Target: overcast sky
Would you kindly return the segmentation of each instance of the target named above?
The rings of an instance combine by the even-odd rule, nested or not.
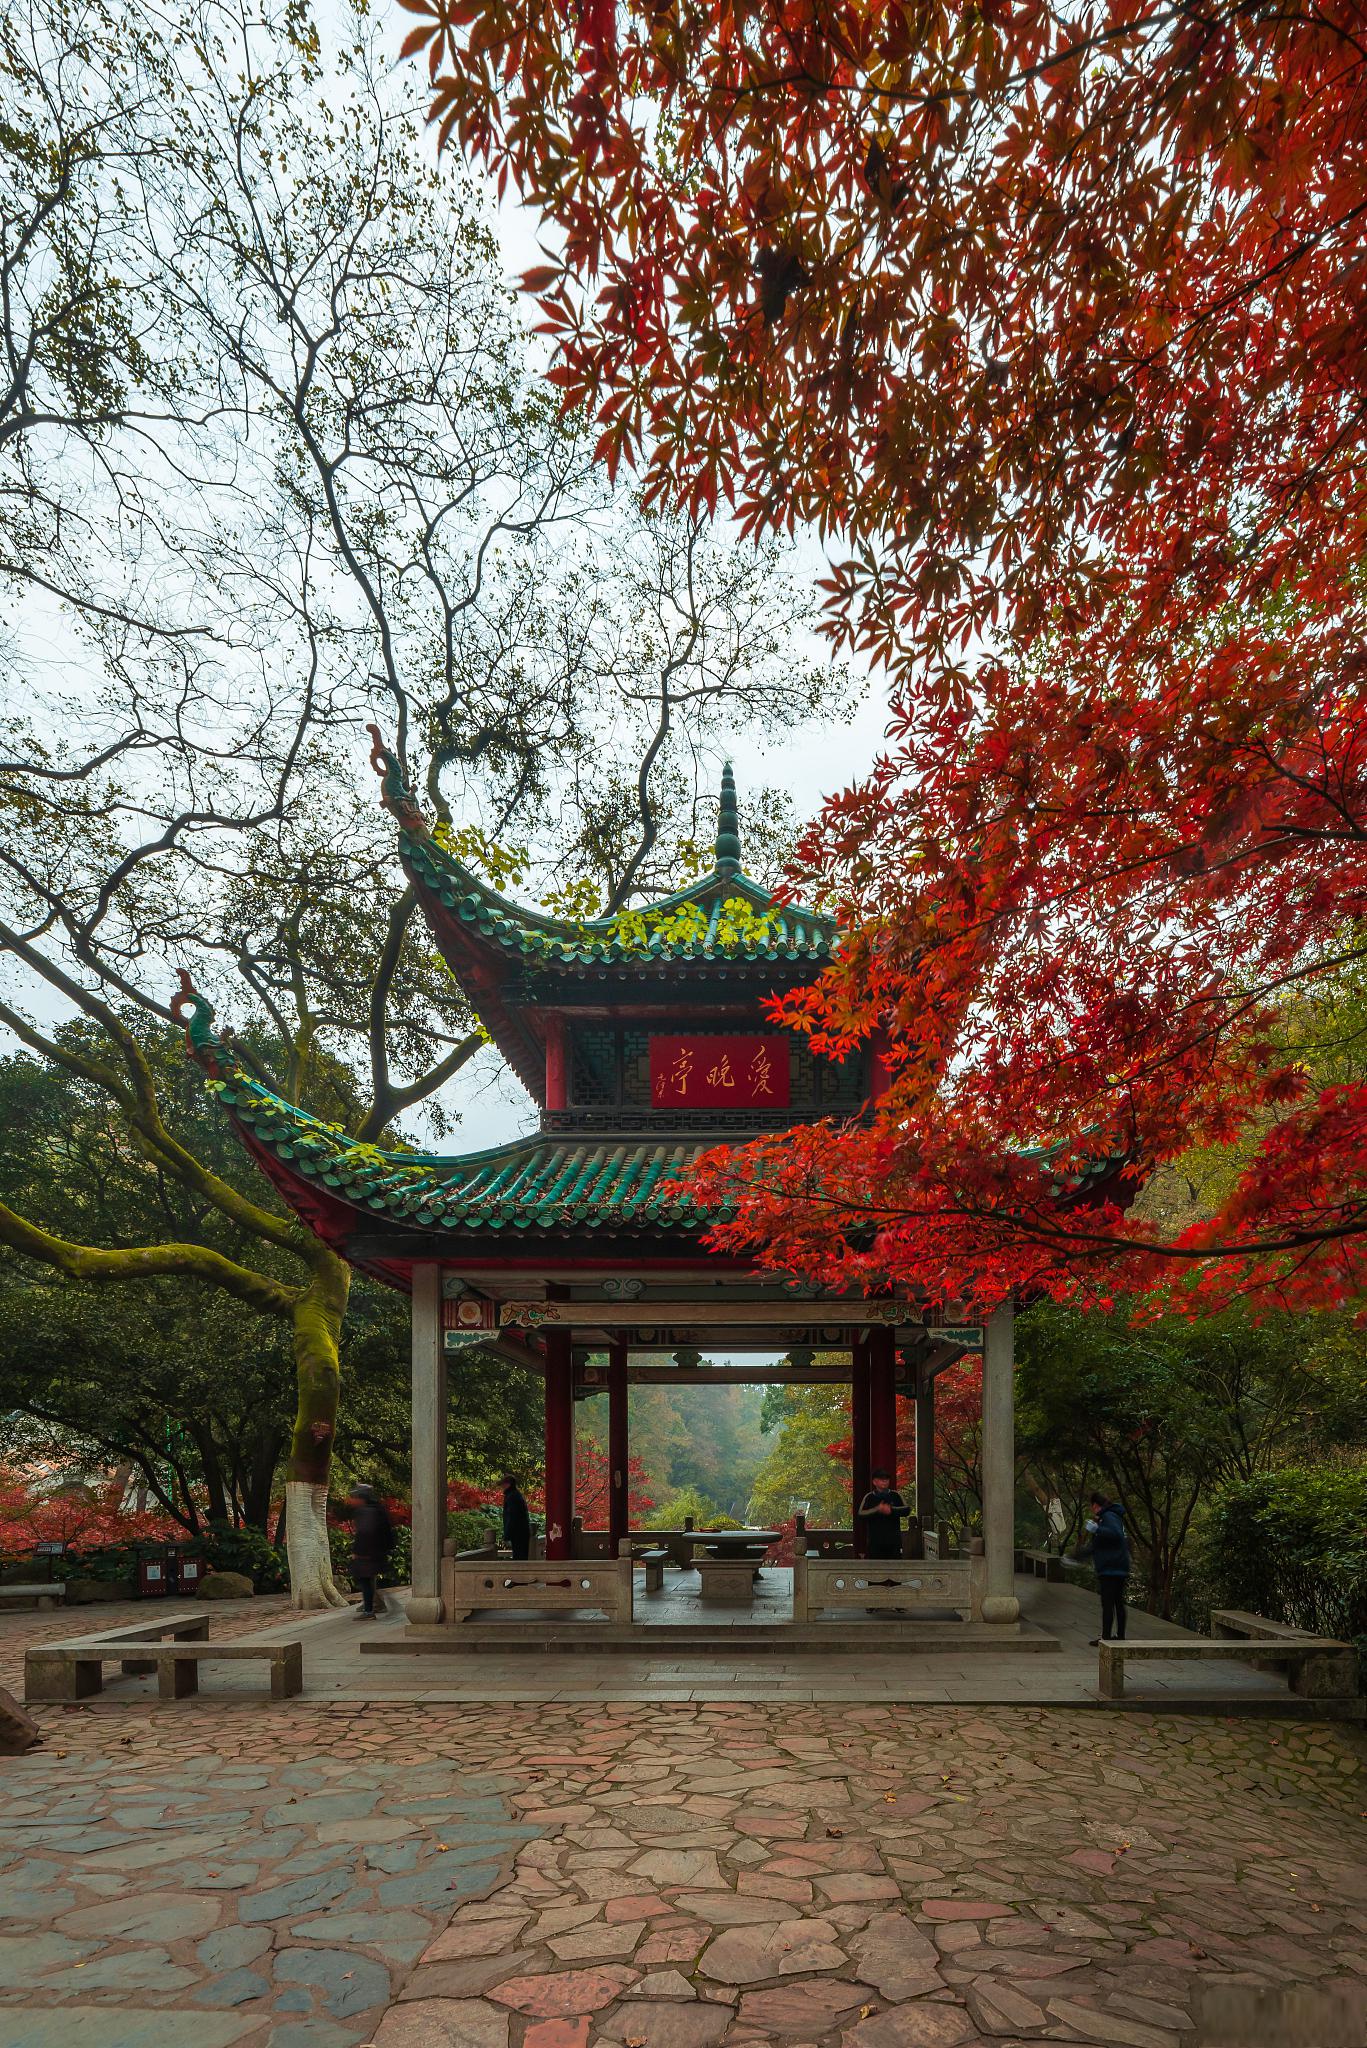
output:
[[[885,684],[871,680],[850,723],[809,723],[760,744],[745,735],[737,738],[730,752],[741,792],[763,786],[788,789],[800,820],[813,816],[824,798],[865,774],[883,745],[887,720]],[[447,1095],[447,1109],[461,1112],[462,1126],[446,1144],[461,1152],[494,1144],[536,1128],[536,1112],[525,1092],[491,1050],[460,1076]],[[498,232],[511,282],[542,258],[543,232],[536,217],[509,194],[497,209]],[[800,550],[803,569],[814,584],[823,572],[823,553],[814,539]],[[395,48],[407,25],[396,6],[388,10],[398,24]]]
[[[729,750],[742,794],[763,787],[787,789],[800,821],[812,816],[824,798],[866,773],[883,742],[886,719],[883,684],[870,681],[850,721],[829,720],[790,728],[761,740],[738,733],[728,748],[719,743],[706,771],[718,778],[724,754]],[[445,1110],[461,1119],[455,1131],[442,1141],[443,1148],[460,1153],[490,1145],[535,1128],[535,1108],[491,1048],[462,1072],[446,1090]],[[510,282],[538,258],[538,222],[510,198],[495,210],[499,237]],[[25,622],[26,653],[41,677],[46,659],[63,675],[70,657],[65,623],[55,616],[48,632],[36,606],[31,606]],[[393,0],[383,0],[375,11],[396,53],[408,23]],[[800,578],[815,583],[823,571],[822,551],[813,538],[799,549]],[[55,1021],[54,1000],[46,988],[29,986],[25,976],[20,996],[46,1021]],[[419,1113],[405,1120],[408,1134],[419,1143],[433,1137]],[[817,650],[807,632],[794,639],[795,660],[810,661]],[[321,0],[322,21],[341,26],[331,0]],[[403,881],[395,858],[394,883],[396,893]]]

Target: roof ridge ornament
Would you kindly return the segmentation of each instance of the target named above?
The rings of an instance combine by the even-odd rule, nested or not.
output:
[[[224,1078],[224,1068],[233,1065],[230,1047],[214,1030],[214,1009],[209,1000],[196,990],[188,970],[180,967],[178,974],[180,987],[168,1006],[173,1019],[184,1026],[188,1055],[215,1080]]]
[[[727,760],[722,772],[714,863],[714,873],[729,878],[741,875],[741,846],[737,794],[731,763]]]
[[[406,780],[398,758],[386,748],[380,728],[375,724],[368,724],[366,729],[373,740],[369,763],[381,779],[382,802],[404,831],[419,837],[429,837],[428,825]]]

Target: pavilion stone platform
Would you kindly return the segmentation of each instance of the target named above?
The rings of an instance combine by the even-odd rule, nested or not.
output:
[[[933,1655],[889,1641],[881,1632],[809,1642],[779,1630],[718,1627],[706,1642],[664,1625],[625,1644],[580,1635],[543,1656],[524,1654],[509,1637],[469,1658],[450,1655],[451,1629],[413,1628],[405,1618],[406,1593],[389,1594],[389,1613],[370,1625],[358,1622],[354,1611],[280,1617],[259,1633],[265,1638],[303,1636],[305,1703],[370,1703],[381,1713],[390,1701],[449,1702],[480,1706],[574,1700],[608,1704],[749,1701],[802,1705],[825,1700],[875,1707],[887,1703],[1082,1708],[1104,1713],[1253,1717],[1303,1722],[1364,1721],[1364,1699],[1297,1697],[1282,1670],[1259,1669],[1252,1644],[1248,1661],[1173,1661],[1139,1666],[1118,1702],[1098,1691],[1097,1596],[1076,1587],[1018,1575],[1023,1641],[1048,1655],[957,1641],[934,1646]],[[100,1709],[111,1712],[140,1698],[155,1700],[156,1678],[111,1674]],[[70,1623],[16,1613],[0,1618],[0,1664],[6,1636],[68,1630]],[[260,1679],[229,1664],[214,1681],[213,1694],[260,1698]],[[1197,1644],[1200,1639],[1178,1624],[1134,1612],[1134,1633]],[[183,1715],[214,1703],[209,1699],[167,1707],[166,1714]],[[234,1618],[215,1616],[214,1632]],[[421,1645],[436,1640],[436,1655]]]
[[[776,901],[743,870],[734,779],[724,771],[713,869],[689,887],[619,919],[555,920],[508,901],[467,869],[427,823],[377,732],[373,759],[398,830],[397,853],[439,948],[491,1037],[540,1109],[539,1129],[512,1143],[456,1158],[359,1144],[269,1091],[214,1031],[210,1006],[187,989],[188,1040],[253,1156],[297,1214],[350,1264],[412,1296],[412,1582],[407,1639],[415,1649],[479,1647],[491,1628],[546,1648],[568,1630],[578,1639],[733,1636],[719,1603],[661,1627],[617,1569],[628,1523],[629,1385],[663,1378],[680,1387],[735,1381],[849,1385],[853,1503],[864,1498],[874,1466],[897,1474],[898,1401],[915,1405],[915,1471],[901,1476],[924,1529],[933,1528],[935,1377],[968,1352],[983,1356],[982,1555],[975,1565],[970,1619],[944,1620],[925,1606],[913,1621],[887,1612],[891,1597],[849,1597],[840,1623],[860,1645],[870,1633],[934,1648],[942,1631],[1010,1653],[1046,1647],[1021,1627],[1014,1579],[1013,1304],[1003,1301],[984,1324],[916,1289],[867,1297],[771,1270],[708,1242],[718,1216],[699,1207],[679,1177],[710,1147],[866,1114],[888,1084],[887,1044],[874,1042],[836,1063],[768,1023],[765,999],[811,982],[831,959],[838,935],[822,912]],[[444,1582],[449,1405],[460,1403],[462,1362],[473,1346],[537,1375],[544,1387],[545,1565],[558,1568],[537,1620],[514,1583],[472,1603],[465,1580]],[[608,1528],[597,1560],[575,1557],[575,1407],[596,1395],[608,1400]],[[731,1611],[756,1640],[795,1631],[774,1603]],[[1119,1162],[1059,1199],[1125,1199]],[[582,1562],[604,1621],[586,1620],[563,1575]],[[944,1579],[948,1607],[969,1611],[968,1592]],[[804,1625],[813,1642],[826,1640],[831,1622]],[[865,1548],[865,1525],[855,1518],[850,1547]]]
[[[491,1550],[446,1555],[442,1568],[443,1621],[434,1627],[415,1624],[360,1643],[363,1656],[486,1655],[588,1651],[669,1659],[719,1650],[780,1657],[799,1651],[816,1656],[1055,1651],[1058,1639],[1036,1621],[989,1622],[981,1617],[987,1561],[980,1539],[963,1558],[858,1559],[847,1532],[821,1531],[823,1555],[808,1554],[801,1533],[795,1565],[737,1559],[728,1598],[717,1599],[703,1579],[715,1559],[686,1562],[697,1550],[697,1532],[653,1529],[628,1542],[615,1564],[601,1555],[606,1543],[599,1533],[575,1530],[577,1556],[564,1564],[538,1560],[519,1566]],[[667,1545],[682,1562],[653,1575],[629,1556]],[[907,1550],[921,1551],[919,1530],[906,1538]]]

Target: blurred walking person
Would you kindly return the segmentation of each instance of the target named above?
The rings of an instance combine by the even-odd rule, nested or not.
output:
[[[351,1574],[362,1596],[360,1618],[376,1618],[376,1584],[394,1547],[395,1533],[388,1511],[371,1486],[359,1482],[352,1487],[349,1499],[353,1528]]]

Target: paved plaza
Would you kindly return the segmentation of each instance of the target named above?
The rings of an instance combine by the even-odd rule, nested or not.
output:
[[[227,1694],[161,1706],[130,1681],[89,1706],[38,1708],[46,1746],[0,1770],[0,2048],[597,2048],[818,2048],[968,2048],[1046,2039],[1118,2048],[1357,2047],[1367,2030],[1367,1742],[1355,1726],[1053,1708],[759,1699],[262,1700]],[[6,1616],[9,1683],[18,1639],[56,1632],[52,1616]]]

